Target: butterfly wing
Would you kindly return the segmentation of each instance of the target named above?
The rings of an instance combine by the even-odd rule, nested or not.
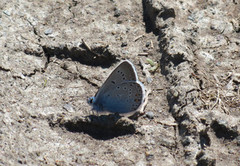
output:
[[[95,105],[99,108],[98,111],[106,111],[114,113],[127,113],[136,111],[142,103],[144,99],[145,93],[144,85],[141,82],[137,81],[127,81],[121,83],[117,85],[110,91],[105,92],[96,102]]]
[[[126,60],[125,60],[122,62],[115,68],[107,79],[102,86],[98,91],[95,96],[95,99],[96,101],[99,100],[99,96],[101,96],[108,91],[111,91],[111,89],[115,88],[117,84],[119,84],[126,81],[137,81],[138,79],[136,71],[134,66],[130,61]]]

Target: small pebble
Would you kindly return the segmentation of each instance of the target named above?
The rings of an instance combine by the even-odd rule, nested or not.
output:
[[[121,45],[121,47],[126,47],[127,46],[127,42],[123,42]]]
[[[190,137],[186,137],[180,141],[182,141],[182,143],[183,146],[188,146],[191,142],[192,141],[188,138]]]
[[[153,160],[154,159],[154,155],[148,152],[145,152],[146,160],[149,161]]]
[[[44,31],[45,36],[46,35],[48,35],[52,34],[53,30],[52,29],[48,29]]]
[[[154,80],[150,77],[145,78],[147,79],[147,83],[150,83]]]
[[[69,112],[74,112],[74,110],[71,104],[66,104],[62,107]]]
[[[231,149],[229,149],[228,152],[230,154],[234,154],[235,152]]]
[[[151,44],[151,42],[146,42],[146,47],[149,47]]]
[[[123,55],[124,54],[128,54],[129,52],[126,50],[122,50]]]
[[[151,112],[147,112],[146,115],[147,118],[152,119],[154,118],[154,113],[150,111]]]
[[[148,48],[143,48],[143,52],[147,52],[148,50]]]
[[[216,66],[221,66],[221,62],[216,62]]]
[[[8,16],[10,16],[11,15],[9,11],[6,10],[2,12]]]
[[[116,8],[114,10],[114,17],[119,17],[121,14],[120,10]]]

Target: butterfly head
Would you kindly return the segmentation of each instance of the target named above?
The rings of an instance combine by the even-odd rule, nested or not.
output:
[[[92,105],[95,101],[95,97],[89,97],[87,101],[88,103],[88,104]]]

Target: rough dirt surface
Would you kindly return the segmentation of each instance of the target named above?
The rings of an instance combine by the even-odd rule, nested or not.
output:
[[[233,166],[240,165],[240,31],[240,0],[230,1],[176,1],[144,0],[140,1],[90,0],[74,0],[32,1],[28,0],[14,1],[1,0],[0,5],[0,154],[0,165],[162,165],[167,166],[186,165]],[[104,115],[100,116],[93,113],[86,101],[88,97],[93,96],[117,64],[124,59],[128,59],[135,65],[139,78],[151,92],[148,97],[148,103],[145,109],[145,114],[131,118],[114,115]]]

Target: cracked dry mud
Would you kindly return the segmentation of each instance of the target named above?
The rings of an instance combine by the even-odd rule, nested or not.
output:
[[[161,1],[157,0],[127,1],[104,0],[54,1],[10,1],[2,0],[0,4],[0,118],[0,165],[162,165],[166,166],[185,165],[218,165],[240,165],[240,31],[240,1]],[[130,118],[113,115],[105,115],[99,116],[93,113],[86,101],[88,97],[93,96],[119,61],[129,59],[135,66],[140,79],[151,91],[144,115]]]

